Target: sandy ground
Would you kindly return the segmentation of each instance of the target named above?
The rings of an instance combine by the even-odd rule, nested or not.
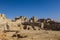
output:
[[[60,31],[47,31],[43,30],[37,31],[29,31],[25,30],[27,31],[21,31],[20,34],[22,35],[26,35],[28,37],[25,38],[21,38],[15,40],[60,40]]]
[[[5,39],[4,39],[4,37],[1,36],[1,38],[3,38],[2,40],[60,40],[60,31],[46,31],[46,30],[40,30],[40,31],[37,30],[35,31],[35,30],[33,31],[33,30],[21,30],[20,33],[22,36],[28,36],[24,38],[10,37],[9,36],[5,36]],[[3,34],[2,34],[3,35]],[[7,35],[7,34],[6,35]]]

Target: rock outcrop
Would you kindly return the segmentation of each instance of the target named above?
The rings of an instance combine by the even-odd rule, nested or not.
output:
[[[38,31],[40,29],[44,29],[49,30],[47,29],[52,30],[60,30],[60,23],[54,21],[49,18],[45,19],[37,19],[34,15],[32,18],[28,19],[24,16],[16,17],[15,20],[11,21],[13,20],[7,18],[4,14],[0,14],[0,27],[3,26],[4,28],[2,29],[6,30],[4,29],[9,30],[7,29],[12,30],[26,30],[24,29],[31,30],[29,29],[36,30],[38,27]]]
[[[60,30],[60,22],[56,22],[50,19],[51,18],[45,19],[37,19],[34,15],[32,18],[28,19],[24,16],[17,17],[13,20],[7,18],[4,14],[0,14],[0,29],[1,33],[5,33],[9,36],[8,37],[12,36],[16,33],[17,35],[18,33],[21,34],[20,31],[25,30]],[[2,39],[1,36],[0,38]],[[10,33],[10,34],[9,35],[9,33]],[[2,35],[3,34],[1,34],[1,35]]]

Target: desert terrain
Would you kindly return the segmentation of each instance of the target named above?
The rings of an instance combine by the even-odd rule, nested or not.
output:
[[[49,19],[51,18],[43,19],[38,19],[35,17],[31,17],[33,18],[28,19],[24,16],[16,17],[16,18],[12,20],[7,18],[4,14],[0,14],[0,40],[60,40],[60,22]]]

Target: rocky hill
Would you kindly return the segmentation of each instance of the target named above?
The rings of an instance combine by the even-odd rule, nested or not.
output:
[[[57,21],[51,20],[50,18],[47,18],[47,19],[37,19],[34,15],[32,18],[28,19],[25,16],[16,17],[14,20],[8,19],[4,14],[0,14],[0,38],[1,40],[24,40],[25,39],[25,40],[50,40],[51,39],[51,40],[55,40],[56,39],[56,40],[60,40],[60,36],[56,36],[57,34],[59,34],[60,32],[56,33],[57,31],[60,31],[60,22],[56,22]],[[36,36],[37,39],[34,38],[32,38]],[[45,37],[49,37],[49,39]],[[54,34],[53,36],[51,35]],[[52,30],[53,32],[51,32]],[[54,32],[55,30],[56,32]],[[54,34],[54,33],[56,33],[56,34]],[[41,35],[41,37],[39,35]],[[54,37],[55,35],[56,37]],[[43,39],[43,38],[45,38]],[[54,38],[56,38],[54,39]],[[51,33],[50,33],[51,32]],[[54,32],[54,33],[53,32]],[[51,33],[52,33],[52,34]],[[40,37],[40,38],[39,37]],[[41,38],[42,37],[42,38]],[[51,38],[52,38],[52,39]]]

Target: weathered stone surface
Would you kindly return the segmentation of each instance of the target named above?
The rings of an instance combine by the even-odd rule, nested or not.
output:
[[[25,16],[20,16],[20,17],[17,17],[12,21],[11,19],[9,19],[4,14],[0,14],[0,40],[23,40],[26,39],[26,40],[60,40],[60,36],[58,34],[60,34],[60,32],[57,33],[55,32],[54,33],[48,32],[48,31],[41,31],[41,30],[56,30],[56,31],[59,30],[60,31],[60,22],[56,22],[52,20],[49,17],[48,19],[37,19],[35,16],[32,17],[33,18],[27,19]],[[14,37],[13,36],[14,35]],[[52,35],[50,36],[50,35]],[[55,33],[56,33],[56,34]],[[56,37],[55,37],[56,36]],[[55,38],[55,39],[54,39]]]
[[[33,17],[29,19],[29,22],[37,22],[37,19],[34,15]]]

